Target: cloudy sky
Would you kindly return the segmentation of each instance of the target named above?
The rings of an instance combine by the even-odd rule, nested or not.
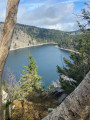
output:
[[[77,19],[75,15],[73,14],[78,14],[82,11],[80,10],[85,7],[85,2],[90,1],[88,0],[21,0],[19,6],[18,13],[18,17],[17,21],[18,23],[30,25],[44,28],[55,29],[66,31],[71,31],[76,30],[78,29],[76,21]],[[5,15],[7,0],[0,0],[0,22],[3,22],[5,19]]]

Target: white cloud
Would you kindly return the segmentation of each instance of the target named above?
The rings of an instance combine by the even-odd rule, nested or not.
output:
[[[0,22],[3,21],[5,21],[6,7],[7,5],[7,0],[0,0]]]
[[[77,23],[67,23],[69,24],[66,23],[64,24],[49,25],[47,26],[48,25],[44,26],[44,28],[53,29],[65,31],[71,31],[78,30],[78,26]],[[39,26],[39,27],[43,28],[40,26]]]
[[[20,23],[30,25],[41,27],[45,28],[56,29],[67,31],[67,30],[71,31],[77,28],[75,28],[76,24],[76,21],[74,17],[73,16],[74,10],[74,6],[75,6],[74,2],[83,1],[85,0],[59,0],[61,1],[55,0],[30,0],[24,1],[26,0],[21,0],[20,3],[18,13],[18,18],[17,16],[18,20],[16,20]],[[6,8],[7,0],[2,0],[2,4],[0,4],[0,21],[4,21],[5,17]]]
[[[87,0],[63,0],[60,2],[64,3],[68,3],[81,2],[87,2]]]
[[[27,9],[23,6],[24,11],[22,15],[22,16],[21,15],[22,14],[18,13],[18,22],[24,24],[26,24],[40,27],[57,29],[66,30],[68,29],[66,29],[69,25],[69,31],[71,27],[71,31],[74,27],[73,26],[75,21],[73,17],[73,13],[72,15],[74,8],[74,4],[72,3],[65,3],[51,4],[51,1],[48,2],[47,2],[44,4],[38,7],[37,8],[32,10],[33,9],[29,9],[27,12]],[[21,9],[20,7],[19,10]],[[20,18],[19,16],[20,16],[21,16]]]

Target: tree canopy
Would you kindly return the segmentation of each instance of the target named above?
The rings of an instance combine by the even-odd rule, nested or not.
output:
[[[71,53],[70,57],[71,59],[71,61],[70,61],[65,58],[64,57],[64,62],[65,62],[67,67],[63,67],[63,70],[61,67],[57,66],[58,74],[59,72],[60,76],[59,80],[62,88],[68,92],[69,93],[73,91],[80,83],[87,73],[89,72],[90,68],[90,37],[89,39],[90,35],[90,30],[87,28],[90,27],[90,11],[89,13],[90,8],[90,4],[89,3],[85,4],[87,5],[87,8],[86,9],[82,9],[82,13],[81,17],[82,17],[84,21],[88,21],[86,23],[88,24],[80,24],[80,22],[78,22],[79,27],[80,27],[83,32],[83,33],[75,46],[75,49],[80,53],[76,54],[78,53]],[[68,77],[73,79],[74,80],[76,81],[72,81],[64,80],[62,76],[63,75],[68,76]]]
[[[29,63],[28,66],[25,66],[23,67],[27,69],[23,70],[23,74],[21,78],[21,87],[24,91],[25,92],[34,92],[32,91],[38,92],[43,91],[42,83],[41,80],[41,75],[40,77],[37,73],[37,66],[35,61],[33,57],[31,57],[33,56],[29,54],[28,59],[29,59]]]

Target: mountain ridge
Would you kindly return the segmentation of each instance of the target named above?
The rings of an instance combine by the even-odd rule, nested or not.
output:
[[[15,26],[14,32],[12,40],[11,49],[15,50],[16,49],[27,47],[34,45],[36,45],[44,43],[58,43],[60,47],[65,48],[69,48],[69,45],[71,46],[70,48],[73,49],[71,34],[72,36],[76,35],[76,32],[66,32],[58,30],[50,29],[40,28],[38,27],[25,25],[17,23]],[[1,42],[3,28],[4,24],[3,22],[0,22],[0,40]]]

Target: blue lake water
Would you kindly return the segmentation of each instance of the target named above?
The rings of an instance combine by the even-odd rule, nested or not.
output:
[[[56,66],[58,65],[62,67],[65,66],[63,59],[63,57],[67,57],[65,58],[70,59],[69,56],[70,56],[70,52],[63,50],[58,49],[60,48],[55,47],[55,45],[43,45],[41,46],[33,47],[21,49],[13,51],[10,51],[9,55],[6,62],[2,77],[2,79],[6,79],[4,80],[10,79],[10,72],[14,74],[15,77],[16,75],[16,79],[18,82],[22,73],[23,66],[27,66],[28,65],[28,61],[27,57],[29,54],[30,53],[32,54],[35,60],[38,67],[38,74],[42,76],[42,81],[45,87],[46,87],[52,84],[52,81],[57,81],[58,79],[58,75]]]

